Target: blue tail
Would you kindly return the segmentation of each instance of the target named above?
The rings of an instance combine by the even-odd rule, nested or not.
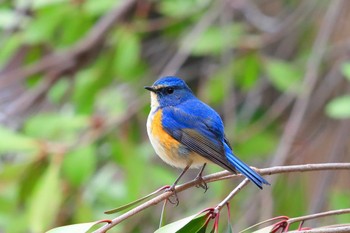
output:
[[[261,189],[263,184],[270,185],[267,181],[256,172],[253,170],[246,164],[235,156],[229,148],[225,145],[226,155],[226,157],[231,164],[241,173],[245,176],[251,181],[255,184]]]

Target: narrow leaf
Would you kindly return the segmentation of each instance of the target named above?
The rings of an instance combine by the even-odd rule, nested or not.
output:
[[[165,186],[161,188],[143,197],[132,202],[122,206],[103,212],[106,214],[111,214],[119,212],[129,208],[141,202],[158,193],[162,191],[169,186]]]
[[[94,221],[96,222],[91,222],[85,223],[75,224],[54,228],[46,232],[47,233],[67,233],[65,232],[74,233],[85,233],[89,230],[95,225],[100,223],[104,221]]]
[[[28,210],[30,228],[32,232],[42,232],[50,226],[54,221],[59,211],[61,200],[62,200],[61,195],[59,175],[59,164],[52,162],[38,182],[29,201],[29,212]]]

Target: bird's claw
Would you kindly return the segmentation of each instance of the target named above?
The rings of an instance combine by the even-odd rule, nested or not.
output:
[[[176,190],[175,189],[175,185],[170,186],[169,188],[165,189],[165,192],[172,192],[172,194],[168,199],[169,203],[173,204],[173,205],[177,206],[179,205],[179,201]],[[174,200],[171,200],[171,197],[174,197]]]
[[[200,183],[195,186],[198,188],[200,187],[204,189],[204,193],[208,190],[208,186],[207,184],[202,177],[203,176],[198,176],[194,179],[197,181],[200,181]]]

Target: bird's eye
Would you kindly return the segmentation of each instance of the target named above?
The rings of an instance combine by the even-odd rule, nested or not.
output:
[[[174,92],[174,88],[168,87],[170,88],[166,88],[166,90],[165,90],[167,94],[172,94]]]

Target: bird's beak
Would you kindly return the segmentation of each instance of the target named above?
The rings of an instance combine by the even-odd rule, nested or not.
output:
[[[152,86],[145,86],[144,88],[147,90],[155,93],[156,92],[156,88]]]

